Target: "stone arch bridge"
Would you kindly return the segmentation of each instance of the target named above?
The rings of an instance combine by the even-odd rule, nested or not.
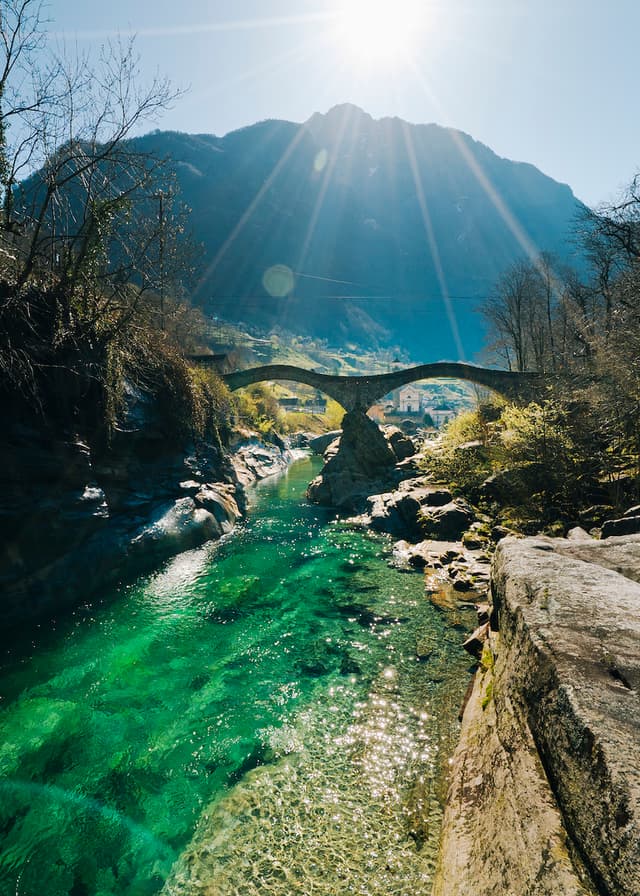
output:
[[[482,367],[461,362],[435,362],[384,374],[357,376],[344,376],[324,374],[290,365],[271,364],[225,374],[221,377],[232,391],[261,382],[280,380],[305,384],[321,391],[337,401],[347,411],[366,411],[393,390],[423,379],[452,378],[464,380],[489,389],[509,398],[527,398],[541,382],[540,374],[533,373],[522,373]],[[192,359],[207,364],[207,355]]]

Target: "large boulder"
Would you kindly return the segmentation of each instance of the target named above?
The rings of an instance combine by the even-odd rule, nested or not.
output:
[[[326,450],[331,443],[340,438],[343,430],[337,430],[329,432],[309,438],[308,445],[315,454],[319,455],[323,455]]]
[[[241,513],[235,498],[235,490],[233,486],[223,483],[217,483],[212,485],[205,485],[195,494],[194,501],[196,507],[201,508],[211,514],[219,525],[222,534],[226,534],[231,531],[240,517]]]
[[[194,498],[185,497],[177,500],[167,507],[160,508],[155,519],[151,523],[144,526],[131,540],[131,552],[133,556],[141,554],[152,555],[159,560],[198,546],[209,540],[220,538],[224,531],[222,524],[212,513],[197,505]]]
[[[421,514],[430,512],[451,502],[452,495],[447,489],[416,485],[411,482],[404,482],[397,491],[371,496],[368,501],[367,514],[369,518],[369,524],[373,529],[412,541],[419,541],[425,536],[421,521]]]
[[[615,571],[626,578],[640,583],[640,534],[633,534],[628,536],[618,537],[611,537],[605,540],[590,539],[578,541],[571,539],[553,539],[553,546],[556,553]]]
[[[385,426],[384,431],[384,435],[399,462],[415,455],[416,451],[416,447],[412,439],[408,436],[399,428],[395,426]]]
[[[290,457],[288,451],[277,445],[267,444],[256,436],[250,436],[234,446],[232,460],[235,476],[243,487],[270,476],[284,471],[289,463]]]
[[[371,492],[381,491],[380,486],[389,486],[393,480],[392,472],[397,459],[382,431],[364,412],[352,411],[344,415],[342,432],[337,452],[328,458],[322,471],[310,485],[307,493],[310,500],[317,503],[344,508],[362,510]]]
[[[505,539],[498,545],[491,573],[500,634],[490,636],[491,656],[483,660],[463,721],[462,736],[454,757],[434,896],[492,896],[496,893],[526,893],[550,896],[585,896],[597,893],[619,896],[640,892],[640,539],[634,537],[581,541],[545,538]]]
[[[474,512],[467,503],[459,499],[457,499],[442,506],[422,508],[419,515],[419,525],[423,535],[436,540],[451,541],[459,540],[474,520]]]

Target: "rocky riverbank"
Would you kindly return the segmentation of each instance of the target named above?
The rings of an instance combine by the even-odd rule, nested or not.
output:
[[[430,577],[430,585],[435,592],[448,583],[463,599],[483,601],[488,591],[490,555],[495,541],[503,535],[503,530],[492,531],[488,518],[478,519],[476,511],[463,499],[455,498],[448,488],[429,482],[421,472],[416,444],[396,427],[388,426],[381,429],[364,414],[352,412],[345,416],[346,428],[328,443],[322,438],[310,446],[323,455],[325,464],[320,474],[310,485],[308,495],[312,501],[337,507],[353,515],[346,517],[347,524],[389,534],[400,540],[394,546],[394,562],[397,566],[424,570]]]
[[[278,438],[269,444],[248,430],[235,433],[228,448],[202,441],[178,444],[168,441],[165,433],[154,425],[153,410],[141,394],[131,393],[127,411],[107,450],[96,450],[72,433],[63,436],[17,424],[5,433],[0,450],[0,592],[0,625],[6,630],[50,618],[90,599],[95,592],[149,569],[170,556],[228,534],[246,511],[246,487],[255,481],[286,469],[292,455]]]
[[[327,449],[325,467],[310,489],[310,498],[326,503],[346,483],[348,500],[341,505],[357,511],[349,522],[401,537],[394,547],[394,563],[425,570],[433,600],[439,581],[451,584],[461,600],[478,602],[479,627],[465,645],[479,663],[463,715],[461,739],[453,758],[434,896],[627,896],[640,892],[640,625],[640,536],[626,534],[639,531],[640,509],[636,507],[602,529],[602,541],[575,527],[566,538],[516,538],[449,491],[422,478],[412,457],[391,465],[390,431],[385,434],[388,451],[359,449],[382,463],[368,465],[369,486],[351,438],[343,449],[335,443]]]

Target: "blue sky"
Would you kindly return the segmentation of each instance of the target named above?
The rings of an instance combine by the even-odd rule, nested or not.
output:
[[[114,34],[135,32],[145,75],[166,74],[174,84],[190,90],[157,124],[163,128],[221,134],[265,118],[284,118],[298,122],[343,101],[358,104],[376,118],[394,114],[415,123],[432,121],[464,130],[504,157],[533,163],[550,176],[569,184],[580,199],[592,205],[613,198],[640,167],[640,117],[637,112],[640,60],[636,41],[640,30],[640,1],[636,0],[455,0],[421,3],[422,21],[412,29],[411,44],[387,59],[363,60],[355,45],[339,37],[336,21],[348,0],[183,0],[179,3],[164,0],[52,0],[47,4],[52,36],[84,49]],[[400,0],[387,4],[392,16]]]

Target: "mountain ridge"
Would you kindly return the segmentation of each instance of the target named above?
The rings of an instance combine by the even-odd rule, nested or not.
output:
[[[466,132],[432,123],[414,125],[394,116],[376,119],[352,104],[340,104],[301,123],[269,118],[222,136],[159,130],[135,139],[132,145],[171,158],[184,199],[190,207],[194,238],[203,244],[204,271],[194,297],[208,312],[236,321],[268,327],[279,326],[307,335],[403,347],[417,360],[476,358],[483,341],[482,322],[475,308],[488,295],[501,272],[519,258],[546,250],[567,262],[572,250],[569,243],[572,222],[581,206],[568,185],[554,181],[530,163],[505,159]],[[291,272],[281,287],[269,289],[272,269]],[[343,289],[328,289],[331,281],[340,281]]]
[[[282,123],[297,127],[308,126],[315,118],[324,119],[335,113],[343,113],[350,110],[361,114],[374,123],[398,122],[407,125],[411,128],[426,129],[432,129],[456,134],[468,141],[474,146],[485,150],[498,160],[507,162],[513,165],[523,166],[551,181],[561,187],[566,187],[579,202],[572,190],[570,184],[547,175],[532,163],[522,159],[513,159],[498,153],[487,144],[462,129],[440,124],[436,122],[418,122],[408,121],[398,116],[382,116],[376,119],[356,104],[345,102],[331,106],[326,113],[314,112],[307,120],[299,122],[288,119],[267,118],[236,128],[221,135],[208,132],[191,132],[185,131],[156,129],[144,136],[167,134],[174,134],[192,138],[212,139],[218,141],[223,141],[227,136],[252,130],[257,126],[274,123]]]

